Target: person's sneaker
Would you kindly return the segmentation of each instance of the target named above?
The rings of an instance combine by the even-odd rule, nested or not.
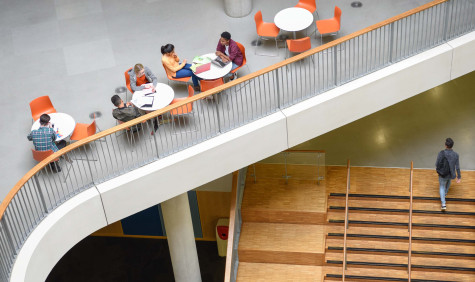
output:
[[[446,206],[441,206],[441,211],[446,211]]]

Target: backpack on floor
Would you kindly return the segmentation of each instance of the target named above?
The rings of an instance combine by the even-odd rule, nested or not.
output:
[[[443,153],[443,157],[441,158],[437,164],[436,170],[439,176],[443,177],[444,178],[450,175],[450,170],[449,163],[447,159],[447,157],[444,151],[440,151]]]

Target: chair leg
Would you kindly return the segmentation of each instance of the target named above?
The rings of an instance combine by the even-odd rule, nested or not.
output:
[[[256,42],[255,56],[256,55],[263,56],[267,56],[274,57],[278,56],[278,50],[279,52],[278,48],[277,37],[273,38],[275,39],[276,47],[276,53],[277,51],[276,55],[272,55],[266,54],[260,53],[262,54],[257,53],[257,49],[258,47]],[[259,41],[261,37],[259,35],[258,40]]]

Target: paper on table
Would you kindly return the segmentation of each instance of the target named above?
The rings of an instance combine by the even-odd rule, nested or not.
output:
[[[211,62],[211,58],[204,56],[197,56],[193,59],[192,63],[197,64],[205,64]]]
[[[134,100],[134,104],[138,107],[152,107],[154,99],[154,97],[146,96],[141,96]]]

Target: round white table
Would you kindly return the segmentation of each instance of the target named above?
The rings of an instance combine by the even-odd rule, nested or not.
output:
[[[169,85],[162,83],[157,83],[155,88],[156,92],[149,94],[151,90],[147,89],[136,91],[133,94],[131,102],[140,109],[147,111],[154,111],[163,108],[167,106],[171,103],[174,98],[174,91]],[[151,107],[145,107],[141,106],[141,101],[139,100],[143,97],[153,97],[153,102]]]
[[[223,67],[222,68],[215,65],[215,64],[211,63],[210,70],[196,74],[199,78],[206,80],[212,80],[217,79],[223,77],[229,73],[232,69],[232,62],[230,62],[230,63]],[[200,57],[208,57],[212,60],[213,60],[218,56],[214,53],[211,53],[203,55]]]
[[[275,15],[274,20],[275,25],[279,28],[285,31],[290,31],[294,33],[294,38],[296,38],[296,31],[303,30],[310,26],[313,22],[313,17],[312,13],[305,9],[296,7],[287,8],[282,10]]]
[[[75,120],[69,115],[65,113],[52,113],[48,114],[51,117],[50,122],[52,124],[54,129],[56,133],[56,138],[55,142],[61,141],[70,136],[73,132],[75,128],[76,124]],[[30,130],[37,130],[40,126],[39,119],[35,121]]]

